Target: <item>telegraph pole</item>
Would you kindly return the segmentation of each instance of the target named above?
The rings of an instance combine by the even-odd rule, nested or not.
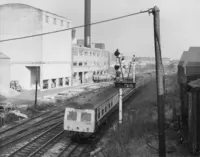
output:
[[[136,72],[135,67],[135,55],[133,55],[132,63],[133,65],[133,83],[135,83],[135,76]]]
[[[36,77],[35,90],[35,110],[37,107],[37,92],[38,88],[37,90],[38,82],[38,67],[36,67]]]
[[[156,75],[157,93],[157,99],[158,111],[157,109],[158,115],[158,127],[159,145],[159,156],[162,157],[166,157],[165,137],[165,123],[164,104],[164,70],[162,62],[161,50],[160,37],[160,17],[159,12],[160,12],[159,8],[155,6],[152,10],[152,13],[154,17],[154,39],[155,49],[156,67]]]

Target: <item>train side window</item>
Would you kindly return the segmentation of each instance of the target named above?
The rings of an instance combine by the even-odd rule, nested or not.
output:
[[[98,119],[98,109],[96,107],[95,112],[95,118]]]
[[[107,105],[105,108],[105,112],[107,112]]]
[[[102,109],[102,116],[104,113],[104,109]]]
[[[100,117],[100,109],[98,109],[98,120]]]
[[[111,100],[111,106],[113,106],[113,102]]]

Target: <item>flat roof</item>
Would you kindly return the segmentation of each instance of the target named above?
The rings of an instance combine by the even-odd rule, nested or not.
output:
[[[86,95],[84,95],[80,97],[75,100],[70,102],[67,106],[68,107],[79,109],[79,108],[84,109],[94,109],[98,107],[106,101],[111,97],[118,92],[118,89],[114,86],[110,86],[108,87],[102,88],[90,93]]]
[[[11,59],[9,57],[4,54],[5,53],[0,52],[0,59]]]
[[[3,6],[1,7],[6,6],[22,6],[36,9],[37,10],[51,14],[55,16],[63,18],[70,21],[71,23],[72,19],[67,18],[63,16],[57,14],[44,10],[40,9],[36,7],[31,6],[27,4],[19,3],[8,3],[0,5],[0,7]]]
[[[190,47],[188,51],[184,51],[179,62],[178,66],[181,66],[186,67],[188,64],[189,62],[190,64],[195,66],[196,65],[198,66],[199,64],[197,63],[200,63],[200,47]]]

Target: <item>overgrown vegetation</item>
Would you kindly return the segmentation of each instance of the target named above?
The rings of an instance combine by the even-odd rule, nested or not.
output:
[[[110,131],[109,135],[109,139],[105,147],[104,153],[106,157],[151,157],[158,156],[158,149],[157,151],[158,146],[157,127],[157,111],[156,98],[155,83],[145,87],[146,92],[141,93],[137,100],[133,100],[134,104],[131,105],[126,112],[130,113],[129,114],[128,119],[120,126],[115,130]],[[176,107],[177,109],[180,104],[178,96],[179,92],[176,75],[170,75],[166,77],[166,82],[165,90],[167,91],[165,97],[165,112],[166,122],[171,125],[167,125],[166,140],[166,149],[169,157],[176,156],[183,156],[183,149],[181,145],[178,145],[179,139],[177,135],[176,131],[173,130],[173,108]],[[129,112],[131,110],[136,110],[135,116]]]
[[[40,113],[44,111],[46,111],[50,109],[56,105],[52,102],[38,102],[36,106],[33,104],[29,105],[26,111],[25,111],[29,118],[33,117]]]

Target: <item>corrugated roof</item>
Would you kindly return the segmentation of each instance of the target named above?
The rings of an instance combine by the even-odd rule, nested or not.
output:
[[[187,84],[193,88],[200,88],[200,79],[196,79],[198,80],[192,81],[189,83]]]
[[[0,53],[0,59],[10,59],[10,58],[1,52]]]

